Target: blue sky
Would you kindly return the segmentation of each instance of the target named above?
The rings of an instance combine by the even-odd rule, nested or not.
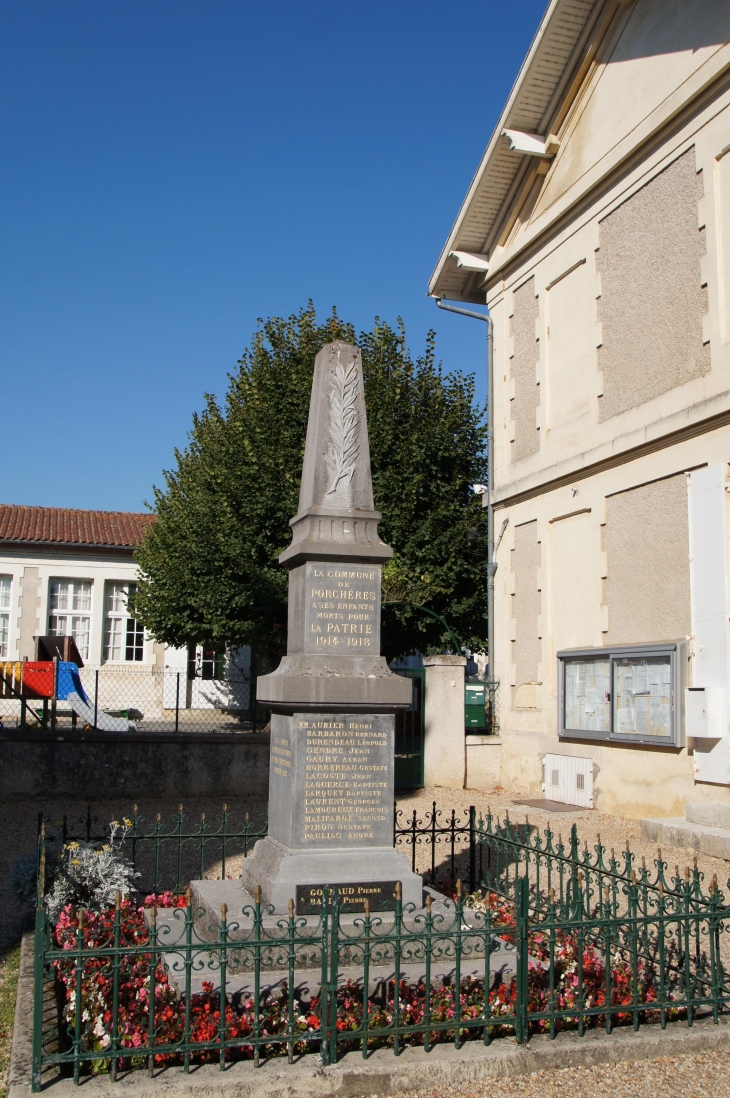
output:
[[[480,398],[484,397],[484,325],[440,313],[426,295],[426,283],[543,12],[544,0],[466,1],[458,5],[378,0],[368,3],[189,0],[12,0],[3,6],[0,40],[0,225],[0,411],[3,481],[0,502],[139,511],[186,435],[206,390],[221,395],[259,316],[290,315],[311,297],[322,315],[333,305],[360,330],[374,319],[404,317],[411,349],[418,354],[432,325],[445,369],[478,371]]]

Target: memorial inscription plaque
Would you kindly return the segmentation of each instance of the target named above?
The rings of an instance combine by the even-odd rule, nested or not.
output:
[[[277,836],[290,847],[327,847],[367,843],[379,845],[392,842],[393,826],[392,771],[394,719],[390,714],[367,715],[295,713],[292,717],[275,714],[272,718],[271,773],[270,784],[272,809],[282,829]]]
[[[305,570],[306,595],[305,614],[305,651],[320,652],[328,649],[346,653],[355,650],[380,652],[380,607],[381,567],[377,565],[365,567],[335,565],[319,562],[307,562]]]

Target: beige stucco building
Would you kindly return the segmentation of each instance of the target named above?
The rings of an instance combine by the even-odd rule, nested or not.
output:
[[[501,784],[538,796],[571,787],[599,808],[634,817],[683,814],[687,800],[730,801],[728,518],[730,475],[730,5],[720,0],[552,0],[432,276],[430,294],[447,300],[488,303],[494,326],[492,415],[494,443],[491,495],[496,533],[505,528],[496,556],[493,676],[500,681]]]

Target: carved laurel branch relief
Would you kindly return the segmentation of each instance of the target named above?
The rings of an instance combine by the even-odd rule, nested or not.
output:
[[[333,494],[343,479],[347,481],[352,479],[360,447],[357,434],[358,415],[356,409],[356,403],[358,391],[358,371],[354,363],[347,368],[339,362],[334,371],[329,399],[330,405],[330,451],[326,458],[327,465],[332,475],[332,481],[326,495]]]

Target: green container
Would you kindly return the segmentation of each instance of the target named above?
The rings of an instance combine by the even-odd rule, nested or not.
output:
[[[484,683],[465,683],[465,726],[467,730],[486,729],[486,687]]]

